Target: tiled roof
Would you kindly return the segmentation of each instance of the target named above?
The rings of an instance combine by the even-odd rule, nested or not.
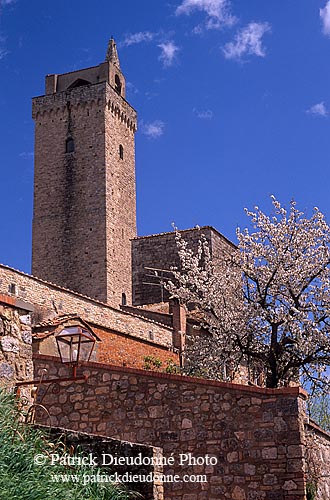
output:
[[[68,322],[76,320],[76,323],[79,323],[83,325],[89,330],[90,330],[97,340],[101,340],[95,333],[91,327],[89,323],[82,319],[81,317],[74,313],[70,314],[62,315],[56,317],[39,323],[33,327],[33,331],[32,336],[34,339],[39,340],[46,338],[54,334],[57,327]],[[38,332],[39,329],[43,331]]]
[[[52,326],[57,326],[61,324],[65,321],[75,319],[81,320],[81,318],[75,313],[71,313],[73,314],[67,314],[54,317],[54,318],[43,321],[35,325],[34,328],[38,328]]]

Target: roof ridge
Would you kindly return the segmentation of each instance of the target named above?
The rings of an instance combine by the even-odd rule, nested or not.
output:
[[[215,232],[216,233],[230,244],[236,248],[237,248],[237,245],[215,228],[213,226],[207,225],[205,226],[198,226],[196,227],[179,230],[176,231],[179,233],[184,233],[192,231],[200,231],[205,230],[207,229]],[[152,235],[137,236],[133,238],[132,237],[132,241],[151,238],[173,234],[177,232],[174,230],[170,231],[151,234]]]

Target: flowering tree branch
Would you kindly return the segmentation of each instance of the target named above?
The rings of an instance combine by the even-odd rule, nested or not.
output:
[[[192,303],[200,315],[202,324],[210,334],[196,336],[187,353],[188,364],[206,370],[207,374],[216,378],[221,366],[226,363],[235,368],[243,360],[254,363],[265,368],[267,387],[277,387],[291,383],[302,372],[314,383],[316,373],[318,383],[329,387],[328,368],[330,364],[330,229],[322,213],[316,207],[310,219],[297,209],[295,202],[291,203],[288,211],[272,196],[274,212],[272,216],[267,216],[257,207],[252,211],[245,210],[252,226],[252,231],[237,229],[238,249],[224,254],[222,259],[216,261],[212,259],[206,238],[202,236],[199,242],[197,253],[193,252],[177,231],[177,242],[181,265],[180,269],[173,270],[174,279],[166,285],[172,295],[187,303]]]

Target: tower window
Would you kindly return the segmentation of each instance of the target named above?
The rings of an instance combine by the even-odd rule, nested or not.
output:
[[[119,148],[119,155],[121,160],[123,160],[124,154],[124,150],[122,145],[120,143]]]
[[[75,151],[74,142],[72,138],[70,136],[66,141],[66,153],[71,153]]]
[[[12,283],[8,286],[8,290],[10,294],[17,295],[17,285],[14,283]]]
[[[121,81],[117,73],[115,76],[115,90],[120,96],[121,94],[122,86]]]

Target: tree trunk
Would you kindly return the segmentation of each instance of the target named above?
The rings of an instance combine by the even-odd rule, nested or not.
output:
[[[277,388],[279,380],[277,362],[278,347],[277,337],[277,333],[278,325],[272,324],[271,344],[270,347],[268,361],[268,365],[266,383],[266,388]]]

